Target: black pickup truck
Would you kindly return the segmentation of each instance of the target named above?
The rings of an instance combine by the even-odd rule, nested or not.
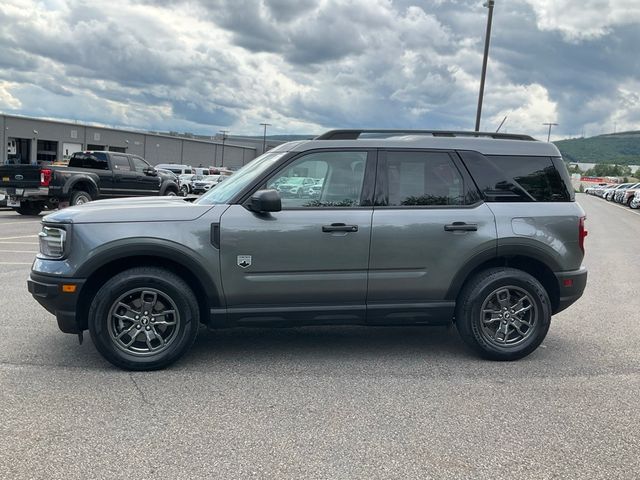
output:
[[[157,171],[142,158],[131,154],[101,151],[74,152],[67,166],[10,165],[0,165],[0,194],[7,196],[7,205],[23,215],[36,215],[46,208],[53,209],[67,204],[76,205],[99,199],[135,196],[176,195],[180,192],[176,176],[166,173]]]

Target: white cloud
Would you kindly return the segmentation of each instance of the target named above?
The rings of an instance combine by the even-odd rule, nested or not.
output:
[[[640,2],[636,0],[585,0],[581,1],[571,0],[526,0],[535,11],[539,28],[543,30],[556,30],[562,33],[567,40],[574,41],[588,40],[603,36],[609,33],[613,27],[640,23]]]
[[[376,127],[470,129],[474,125],[486,11],[477,0],[201,0],[96,0],[90,3],[80,0],[3,0],[0,11],[0,109],[26,114],[86,120],[130,127],[212,133],[224,128],[236,133],[256,134],[262,121],[270,121],[274,133],[311,133],[334,127]],[[634,20],[634,4],[612,1],[607,15],[599,15],[600,2],[516,0],[496,5],[482,126],[491,130],[509,111],[508,130],[543,135],[542,122],[559,120],[558,134],[572,134],[585,124],[602,129],[614,119],[631,126],[638,121],[633,79],[640,77],[640,66],[623,61],[634,58],[633,37],[619,37],[617,28]],[[590,39],[589,48],[582,48],[584,39]],[[548,35],[550,29],[563,35]]]
[[[11,87],[16,85],[6,81],[0,81],[0,107],[5,105],[5,108],[16,110],[21,108],[22,104],[19,99],[14,96],[11,92]]]

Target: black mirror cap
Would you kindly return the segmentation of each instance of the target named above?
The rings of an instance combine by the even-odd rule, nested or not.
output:
[[[158,172],[152,167],[148,167],[150,168],[145,168],[143,172],[147,175],[150,176],[157,176]]]
[[[281,199],[279,194],[276,190],[270,189],[268,190],[259,190],[252,195],[247,205],[250,210],[257,213],[278,212],[282,210]]]

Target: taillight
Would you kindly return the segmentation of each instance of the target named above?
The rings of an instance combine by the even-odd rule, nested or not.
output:
[[[585,228],[585,224],[584,223],[586,219],[584,216],[579,218],[579,245],[584,254],[585,251],[584,242],[585,237],[589,234]]]
[[[51,181],[52,177],[52,170],[48,169],[42,169],[40,173],[41,173],[40,178],[40,186],[47,187],[48,187]]]

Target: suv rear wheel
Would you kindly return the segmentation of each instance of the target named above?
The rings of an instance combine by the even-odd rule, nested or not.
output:
[[[549,329],[551,317],[551,308],[547,292],[537,279],[523,271],[511,268],[495,268],[480,272],[469,281],[460,294],[456,306],[456,325],[463,340],[483,357],[494,360],[517,360],[530,354],[542,343]]]
[[[100,353],[110,362],[116,366],[130,370],[152,370],[164,368],[177,360],[189,349],[195,340],[199,327],[199,309],[195,295],[188,285],[178,276],[164,269],[148,267],[141,267],[125,271],[108,280],[96,294],[89,310],[88,325],[93,342]]]

